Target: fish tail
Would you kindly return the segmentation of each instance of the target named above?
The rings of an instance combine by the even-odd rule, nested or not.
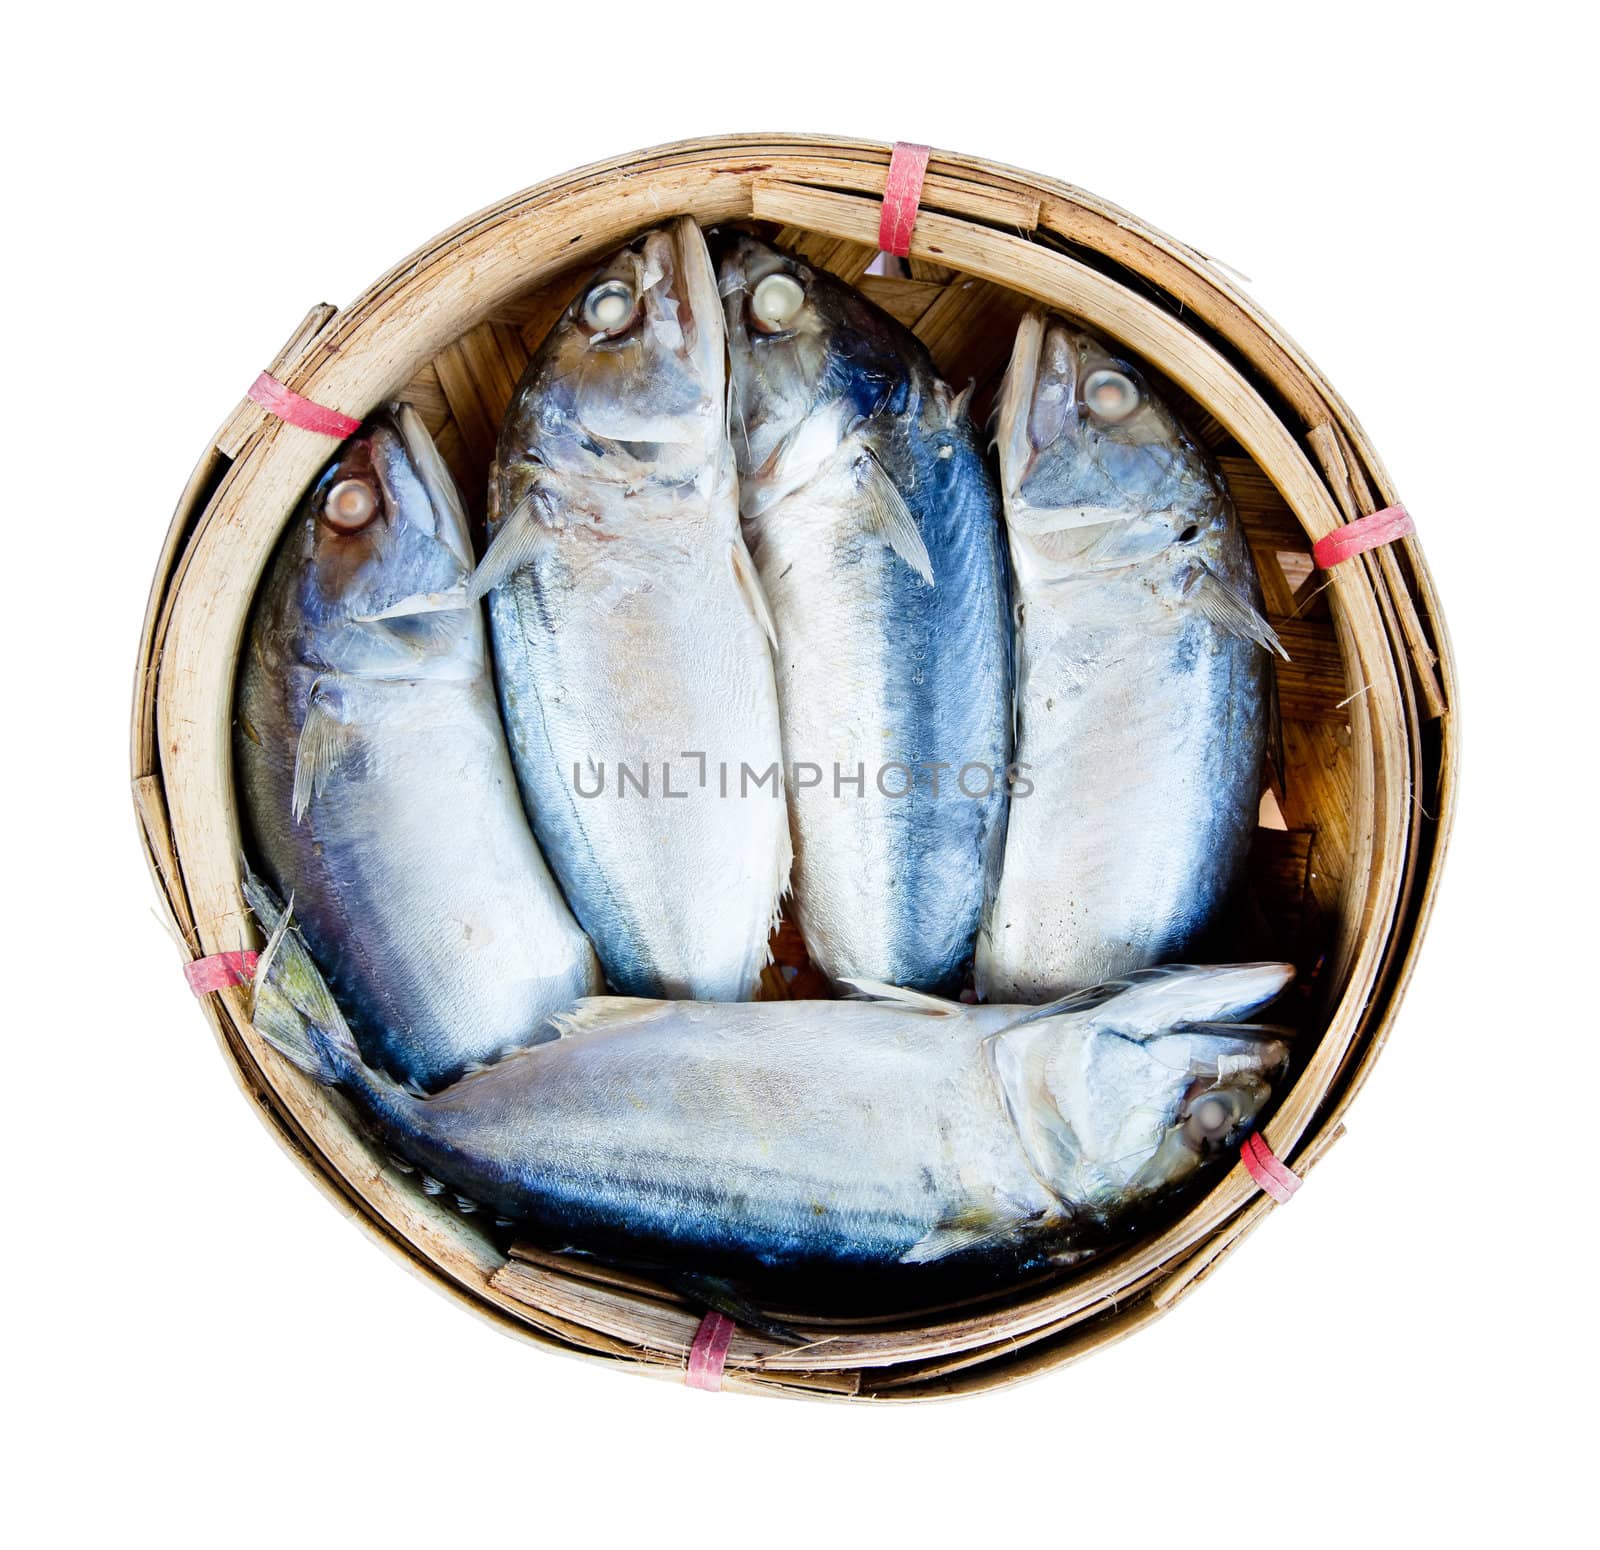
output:
[[[349,1026],[299,934],[291,924],[292,902],[286,907],[267,884],[245,866],[241,885],[247,902],[269,937],[259,960],[255,977],[252,1023],[270,1045],[294,1065],[324,1085],[349,1087],[378,1085],[388,1080],[365,1067]]]

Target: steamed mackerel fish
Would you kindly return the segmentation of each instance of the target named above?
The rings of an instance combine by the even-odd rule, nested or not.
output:
[[[709,257],[697,226],[683,219],[616,254],[585,287],[526,370],[502,428],[491,492],[491,543],[473,587],[488,594],[498,684],[517,774],[541,844],[614,987],[627,992],[737,1001],[753,992],[790,864],[790,840],[781,793],[779,722],[764,604],[739,531],[735,472],[724,426],[724,330]]]
[[[1241,869],[1256,821],[1271,686],[1269,652],[1282,650],[1262,615],[1258,584],[1240,524],[1216,468],[1132,364],[1090,335],[1036,313],[1023,320],[998,407],[998,444],[1016,602],[1018,763],[1028,769],[1033,793],[1014,803],[999,886],[978,942],[975,981],[986,999],[1038,1001],[1183,954],[1212,923]]]
[[[776,667],[795,848],[795,907],[809,953],[835,982],[859,975],[917,989],[953,992],[960,987],[1003,842],[1010,752],[1010,678],[1007,585],[999,500],[961,396],[939,379],[921,342],[842,282],[748,236],[733,235],[719,261],[731,360],[729,422],[738,463],[744,528],[777,628]]]
[[[460,498],[425,429],[409,405],[375,415],[327,466],[292,519],[269,568],[250,621],[236,705],[235,759],[246,816],[259,859],[293,902],[294,913],[355,1023],[365,1057],[407,1083],[429,1089],[548,1031],[546,1019],[599,988],[598,963],[539,856],[519,800],[490,680],[481,608],[466,599],[472,556]]]
[[[570,1248],[627,1253],[688,1268],[883,1269],[941,1262],[1000,1267],[1096,1246],[1132,1213],[1238,1143],[1267,1102],[1289,1059],[1282,1031],[1233,1023],[1273,999],[1294,975],[1285,964],[1151,970],[1046,1007],[971,1007],[874,986],[885,1000],[724,1004],[597,998],[574,1009],[559,1040],[521,1052],[430,1098],[418,1098],[364,1065],[292,931],[281,936],[258,994],[256,1026],[290,1061],[353,1097],[382,1144],[461,1196]],[[270,899],[250,886],[264,925],[278,921]]]

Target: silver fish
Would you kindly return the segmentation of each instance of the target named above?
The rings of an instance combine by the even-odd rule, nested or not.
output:
[[[375,416],[338,453],[312,487],[280,542],[251,615],[236,704],[235,763],[255,851],[279,886],[291,895],[308,940],[357,1024],[365,1057],[406,1082],[428,1089],[455,1079],[468,1066],[549,1033],[546,1018],[599,988],[598,962],[544,866],[521,807],[490,680],[481,607],[466,600],[472,554],[459,494],[414,410],[402,404]]]
[[[780,732],[765,605],[738,527],[736,476],[725,430],[723,322],[704,238],[686,218],[617,253],[588,283],[524,373],[502,428],[491,493],[491,544],[473,586],[488,595],[499,688],[517,774],[541,844],[614,987],[632,993],[738,1000],[753,991],[790,865],[790,841],[782,797]]]
[[[351,1094],[383,1144],[456,1193],[570,1246],[701,1267],[877,1270],[954,1261],[1008,1261],[1080,1251],[1238,1143],[1260,1114],[1289,1061],[1284,1031],[1232,1022],[1275,998],[1294,976],[1288,964],[1149,970],[1046,1007],[975,1007],[865,984],[883,1000],[722,1004],[597,998],[574,1009],[559,1040],[518,1053],[430,1098],[418,1098],[365,1066],[292,933],[275,933],[274,972],[258,983],[257,1028],[300,1069]],[[273,903],[251,888],[263,924],[282,924]]]
[[[1262,615],[1258,583],[1239,522],[1217,470],[1132,363],[1087,333],[1034,313],[1021,324],[998,408],[998,444],[1016,600],[1017,636],[1017,761],[1034,789],[1014,801],[1000,883],[978,942],[975,982],[986,999],[1040,1001],[1182,954],[1213,922],[1244,861],[1256,822],[1270,689],[1268,652],[1282,649]]]
[[[729,419],[740,472],[743,525],[778,630],[777,677],[796,856],[794,889],[797,918],[813,961],[836,982],[860,975],[917,989],[953,992],[960,986],[1003,844],[1010,751],[1010,664],[1006,567],[998,495],[961,395],[940,380],[922,343],[845,283],[751,237],[734,235],[720,260],[731,366]]]

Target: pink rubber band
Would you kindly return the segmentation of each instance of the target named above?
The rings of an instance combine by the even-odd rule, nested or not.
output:
[[[706,1314],[698,1328],[689,1353],[685,1382],[688,1387],[714,1392],[721,1389],[725,1360],[736,1327],[733,1322],[720,1313],[711,1312]]]
[[[356,432],[362,421],[316,403],[292,391],[267,372],[262,372],[246,394],[249,399],[288,424],[341,441]]]
[[[1414,522],[1403,505],[1396,504],[1355,520],[1318,540],[1313,549],[1313,560],[1320,569],[1326,569],[1366,551],[1388,544],[1416,532]]]
[[[244,950],[219,953],[185,964],[183,972],[193,994],[200,996],[235,986],[251,983],[260,956],[254,951]]]
[[[918,214],[921,193],[930,153],[929,146],[899,141],[894,146],[888,171],[880,223],[879,246],[882,251],[901,257],[909,255],[911,238]]]
[[[1254,1133],[1246,1139],[1241,1151],[1241,1160],[1259,1187],[1279,1204],[1288,1203],[1303,1181],[1275,1156],[1260,1133]]]

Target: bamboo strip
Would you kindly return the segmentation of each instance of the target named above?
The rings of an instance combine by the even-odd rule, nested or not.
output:
[[[866,275],[856,282],[863,294],[905,326],[913,330],[928,310],[944,293],[945,285],[896,277]]]
[[[1281,715],[1285,721],[1310,721],[1331,722],[1348,729],[1346,672],[1336,642],[1322,625],[1301,619],[1276,618],[1273,626],[1288,653],[1288,662],[1278,662],[1275,667]]]
[[[862,280],[878,253],[876,242],[866,243],[827,237],[796,227],[785,227],[776,234],[776,243],[815,268],[831,273],[849,284],[856,284]]]
[[[308,311],[307,315],[266,368],[269,374],[279,378],[285,367],[299,358],[336,315],[336,309],[326,303],[319,303]],[[215,447],[226,457],[235,457],[253,432],[270,417],[267,411],[250,399],[243,399],[215,438]]]
[[[927,347],[946,378],[958,389],[970,383],[986,383],[997,375],[1008,361],[1018,321],[1026,307],[1021,298],[1007,288],[961,277],[948,283],[941,295],[919,318],[914,331]]]
[[[1372,558],[1384,569],[1388,592],[1411,657],[1411,664],[1430,719],[1444,714],[1445,701],[1436,670],[1437,655],[1428,644],[1418,614],[1400,578],[1392,549],[1387,546],[1376,551]],[[1348,522],[1353,522],[1379,508],[1369,485],[1355,463],[1341,434],[1330,422],[1313,426],[1308,436]]]

